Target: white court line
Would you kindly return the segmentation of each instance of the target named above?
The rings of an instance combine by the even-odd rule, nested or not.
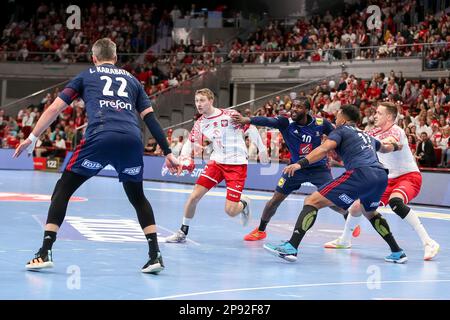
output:
[[[340,234],[345,230],[341,229],[318,229],[317,231],[328,233],[333,233]]]
[[[173,230],[166,228],[160,225],[156,226],[170,233],[176,233]],[[35,214],[31,216],[39,223],[39,225],[43,226],[40,221]],[[186,240],[196,245],[200,246],[201,244],[192,240],[188,238]],[[97,249],[95,250],[102,251],[106,251],[109,249]],[[84,250],[83,248],[82,250]],[[31,249],[30,251],[32,251]]]
[[[144,190],[153,191],[165,192],[172,193],[178,193],[191,194],[193,190],[181,189],[159,188],[144,188]],[[253,200],[269,200],[273,197],[271,196],[267,196],[250,194],[244,193],[248,197]],[[226,196],[226,192],[216,191],[210,191],[205,195],[207,196],[224,197]],[[288,198],[285,200],[296,201],[302,201],[303,203],[304,199],[303,198],[299,199],[300,198]]]
[[[38,218],[37,215],[32,215],[33,219],[42,227],[44,227],[44,226]]]
[[[425,211],[415,209],[415,211],[419,217],[423,218],[427,218],[450,221],[450,214],[437,212]],[[180,193],[191,194],[192,190],[183,189],[165,188],[144,188],[145,190],[154,191],[174,193]],[[273,197],[269,196],[255,195],[250,194],[246,194],[250,199],[255,200],[269,200]],[[205,196],[225,197],[227,193],[216,191],[209,191]],[[385,213],[394,214],[391,209],[386,208],[382,207],[378,207],[378,211]],[[305,198],[289,198],[289,197],[285,199],[288,201],[294,201],[303,202]],[[430,209],[430,208],[423,207],[423,208]]]
[[[164,230],[169,232],[170,233],[176,233],[173,230],[166,228],[160,225],[157,225],[157,228],[160,228]],[[188,238],[186,238],[186,240],[196,245],[200,246],[200,243],[194,241]],[[165,243],[164,241],[163,243]]]
[[[367,285],[368,281],[361,281],[359,282],[345,282],[323,283],[302,284],[296,285],[274,286],[247,288],[226,289],[222,290],[206,291],[190,293],[168,296],[153,298],[145,299],[148,300],[161,300],[177,298],[195,296],[212,294],[219,293],[250,291],[266,290],[275,289],[291,288],[314,287],[334,286],[353,285]],[[404,280],[382,281],[376,283],[383,284],[408,283],[427,283],[446,282],[450,282],[450,279],[445,279],[441,280]]]

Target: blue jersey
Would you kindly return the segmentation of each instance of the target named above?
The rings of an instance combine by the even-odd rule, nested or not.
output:
[[[334,140],[337,144],[336,153],[342,158],[346,170],[350,170],[363,167],[370,167],[368,166],[384,168],[383,167],[378,160],[376,152],[381,147],[381,143],[376,139],[370,136],[366,133],[353,126],[345,125],[335,129],[333,132],[328,135],[328,139]]]
[[[63,100],[68,104],[78,97],[82,98],[85,104],[88,120],[88,125],[85,136],[87,138],[100,132],[109,131],[120,132],[130,134],[140,138],[141,136],[141,129],[138,116],[142,111],[151,106],[151,102],[139,81],[130,73],[111,64],[101,64],[103,65],[91,67],[82,72],[72,79],[59,96]]]
[[[279,129],[290,152],[291,156],[290,161],[294,163],[305,157],[307,155],[314,149],[321,145],[323,134],[328,135],[334,128],[330,122],[321,118],[313,118],[308,115],[307,118],[307,124],[303,126],[290,119],[283,117],[270,118],[264,117],[251,117],[251,124],[262,126],[277,128]],[[307,167],[327,167],[327,159],[325,158]]]

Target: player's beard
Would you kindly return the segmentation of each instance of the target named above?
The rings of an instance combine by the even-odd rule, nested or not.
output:
[[[292,111],[291,116],[292,120],[296,122],[298,122],[304,119],[305,116],[306,118],[306,115],[305,114],[301,114],[298,112]]]

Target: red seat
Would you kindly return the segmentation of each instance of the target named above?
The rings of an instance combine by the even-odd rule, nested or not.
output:
[[[439,165],[441,160],[442,154],[442,149],[440,148],[434,148],[435,155],[436,157],[436,161],[435,166]]]
[[[32,127],[30,126],[23,126],[21,130],[23,132],[24,136],[24,137],[28,137],[32,130]]]

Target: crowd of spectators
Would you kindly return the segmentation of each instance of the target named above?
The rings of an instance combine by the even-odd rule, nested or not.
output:
[[[3,29],[0,48],[0,60],[35,61],[63,62],[68,63],[90,61],[89,51],[91,43],[99,38],[108,37],[114,40],[117,45],[117,51],[122,54],[142,53],[155,42],[158,28],[170,23],[170,16],[167,10],[161,13],[153,3],[149,5],[145,3],[130,5],[126,3],[120,6],[114,5],[111,1],[107,4],[93,2],[89,7],[80,8],[82,20],[80,24],[81,29],[70,29],[66,27],[66,21],[68,17],[66,10],[69,4],[49,5],[43,3],[39,5],[34,16],[28,20],[12,21]],[[127,58],[126,54],[120,57]]]
[[[366,11],[369,1],[359,1],[359,4],[345,6],[341,12],[333,13],[327,11],[323,14],[305,18],[301,18],[291,22],[289,18],[284,20],[272,20],[265,28],[260,28],[243,41],[236,39],[232,46],[228,56],[234,63],[259,63],[263,64],[306,61],[313,62],[352,59],[376,59],[386,57],[400,57],[421,56],[425,58],[427,68],[450,68],[450,35],[448,31],[450,27],[450,11],[432,12],[423,16],[418,8],[418,1],[412,0],[402,0],[384,1],[378,0],[369,2],[379,6],[382,14],[380,27],[373,30],[368,29],[368,19],[372,13]],[[371,46],[376,46],[376,48],[366,48]]]
[[[124,53],[118,65],[134,74],[144,86],[148,95],[153,96],[171,87],[176,87],[205,72],[212,71],[227,59],[237,63],[268,63],[304,61],[327,61],[343,59],[362,59],[419,55],[424,57],[428,68],[450,68],[450,34],[450,13],[445,11],[424,13],[419,9],[420,0],[370,1],[380,7],[382,12],[382,26],[372,31],[368,30],[366,22],[369,15],[365,10],[368,4],[367,0],[362,0],[353,5],[345,5],[342,11],[299,19],[291,24],[276,19],[250,35],[247,41],[235,40],[227,52],[224,42],[204,43],[191,40],[187,43],[180,41],[162,54],[154,54],[146,49],[156,40],[158,30],[169,29],[174,19],[204,14],[193,5],[187,10],[181,10],[175,5],[171,11],[158,9],[154,4],[126,4],[120,5],[96,3],[82,10],[83,21],[81,30],[69,30],[65,28],[66,6],[40,4],[31,20],[11,21],[3,30],[0,42],[0,60],[82,62],[89,62],[89,46],[93,39],[109,37],[117,43],[119,53]],[[245,109],[246,114],[269,116],[288,116],[293,97],[298,94],[311,99],[312,115],[333,119],[342,104],[351,103],[360,107],[362,119],[360,128],[367,129],[373,127],[373,117],[378,100],[394,101],[399,107],[400,115],[398,123],[408,134],[411,149],[422,167],[447,166],[450,159],[448,144],[449,131],[450,79],[428,80],[403,79],[402,74],[375,74],[372,79],[360,79],[344,72],[339,82],[324,82],[312,92],[300,92],[271,99],[254,112]],[[86,122],[83,102],[77,99],[40,139],[36,154],[63,156],[65,149],[72,149],[81,139],[82,130],[74,130]],[[56,91],[45,97],[39,105],[20,110],[16,117],[8,116],[0,109],[0,140],[3,147],[14,147],[28,134],[40,115],[50,104],[57,95]],[[270,151],[277,150],[273,160],[287,161],[290,154],[277,131],[260,129]],[[127,58],[127,54],[147,52],[141,63]],[[149,141],[145,150],[151,154],[160,153],[154,141]],[[174,150],[180,149],[185,138],[176,136],[171,143]],[[248,142],[250,159],[257,160],[258,156],[252,143]],[[360,49],[368,46],[379,46],[374,49]],[[205,144],[205,153],[209,150]]]
[[[35,156],[42,157],[57,157],[64,158],[67,151],[72,150],[80,143],[84,130],[78,128],[83,126],[87,120],[84,104],[81,99],[77,99],[63,111],[45,132],[40,136],[35,148]],[[6,115],[5,111],[0,109],[0,147],[7,148],[16,148],[31,132],[37,121],[41,115],[50,105],[59,94],[59,88],[52,93],[48,93],[37,106],[33,105],[20,110],[15,116],[11,115]]]
[[[92,41],[101,37],[109,37],[117,43],[119,55],[119,65],[133,74],[144,84],[148,95],[154,95],[204,72],[215,71],[217,66],[226,60],[238,63],[276,63],[306,61],[326,61],[346,59],[358,59],[422,55],[425,59],[425,67],[450,69],[450,36],[448,32],[450,25],[450,13],[440,12],[437,16],[433,13],[422,15],[416,0],[370,1],[382,8],[381,27],[372,32],[368,30],[366,22],[370,14],[365,11],[368,1],[362,0],[353,5],[346,4],[341,11],[331,14],[328,10],[325,14],[299,19],[291,24],[278,20],[274,20],[250,35],[246,42],[237,39],[231,43],[231,49],[227,51],[224,42],[204,43],[190,39],[187,44],[182,41],[157,55],[147,50],[156,39],[159,31],[171,28],[175,19],[187,17],[197,17],[206,13],[192,4],[188,9],[175,6],[166,10],[157,7],[153,4],[132,4],[94,3],[82,9],[83,22],[80,30],[69,30],[64,26],[67,16],[64,3],[58,6],[41,3],[30,20],[12,21],[4,28],[0,42],[0,61],[10,60],[31,61],[90,62],[89,48]],[[213,10],[230,11],[225,5]],[[144,60],[134,54],[146,52]],[[359,49],[371,45],[380,47],[374,49]]]
[[[189,10],[182,11],[175,5],[171,11],[158,9],[153,3],[149,5],[144,3],[130,5],[126,3],[120,6],[110,4],[94,3],[90,6],[82,9],[83,20],[80,30],[69,30],[65,26],[67,15],[65,10],[67,5],[62,4],[58,6],[41,3],[37,8],[35,15],[28,21],[13,21],[7,24],[3,30],[0,42],[0,61],[39,61],[73,63],[80,62],[90,62],[90,47],[95,39],[109,37],[117,44],[118,60],[118,65],[135,75],[144,85],[148,94],[152,95],[178,85],[182,82],[208,71],[215,71],[217,65],[223,62],[226,56],[224,43],[220,40],[210,44],[191,40],[186,44],[182,41],[159,54],[154,54],[148,49],[161,32],[170,33],[174,19],[191,16],[196,17],[202,13],[197,11],[195,4],[191,5]],[[217,10],[226,10],[226,6],[220,6]],[[144,55],[144,59],[139,58]]]
[[[395,103],[398,107],[399,115],[396,123],[405,130],[409,141],[409,147],[417,160],[420,167],[450,167],[450,78],[443,78],[436,80],[426,80],[404,79],[402,73],[396,74],[392,71],[388,76],[383,73],[376,74],[370,79],[361,79],[344,72],[338,81],[325,81],[310,91],[292,92],[283,96],[276,96],[254,110],[245,109],[241,112],[247,116],[260,116],[273,117],[282,116],[289,117],[292,101],[300,96],[309,98],[311,109],[311,115],[327,119],[333,123],[337,113],[343,104],[353,104],[359,107],[361,114],[361,119],[358,125],[363,130],[368,130],[374,128],[374,117],[378,102],[387,101]],[[258,128],[263,141],[267,146],[272,161],[289,162],[290,154],[278,129]],[[172,137],[169,131],[169,140],[175,153],[181,150],[186,135],[177,135]],[[162,155],[161,151],[154,140],[150,139],[147,143],[146,152],[153,155]],[[249,159],[259,161],[256,146],[247,140]],[[205,141],[205,154],[201,155],[206,160],[210,152],[207,141]],[[334,164],[339,164],[334,155],[330,155],[330,161]]]

